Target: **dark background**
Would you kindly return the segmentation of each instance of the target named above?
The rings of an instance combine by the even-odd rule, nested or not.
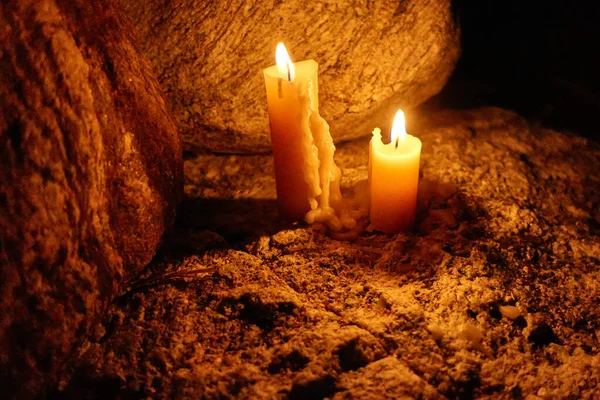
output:
[[[469,107],[492,104],[515,110],[527,117],[537,120],[545,126],[568,131],[600,140],[600,6],[597,1],[487,0],[455,0],[454,7],[462,29],[463,53],[452,79],[438,98],[453,107]]]

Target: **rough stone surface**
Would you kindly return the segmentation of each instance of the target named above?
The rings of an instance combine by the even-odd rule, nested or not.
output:
[[[183,180],[181,154],[182,147],[175,121],[167,114],[165,103],[148,63],[139,57],[132,44],[131,27],[121,19],[110,2],[46,0],[21,0],[2,3],[0,7],[0,295],[0,398],[30,398],[47,382],[54,381],[66,359],[73,351],[75,342],[82,339],[89,327],[128,280],[142,269],[153,257],[166,229],[173,224],[176,205],[182,195]]]
[[[276,44],[282,40],[295,60],[314,59],[319,63],[320,112],[330,125],[333,138],[337,142],[371,134],[373,120],[391,120],[397,108],[415,106],[438,92],[451,74],[460,52],[459,35],[450,0],[393,0],[379,1],[317,0],[309,4],[299,0],[267,2],[200,0],[151,1],[119,0],[134,21],[141,46],[150,59],[172,105],[188,148],[231,153],[247,153],[270,151],[270,143],[266,99],[262,70],[273,64]]]
[[[366,232],[353,242],[339,242],[301,225],[283,225],[277,220],[272,163],[269,156],[196,156],[185,161],[187,198],[174,237],[154,263],[113,306],[75,366],[73,379],[64,381],[61,392],[76,397],[92,392],[104,398],[142,397],[163,398],[293,398],[373,399],[396,398],[599,398],[600,384],[600,146],[581,138],[538,127],[509,112],[494,107],[466,112],[429,112],[421,117],[409,114],[410,131],[423,141],[419,230],[390,237]],[[336,155],[343,172],[346,189],[367,176],[367,140],[341,145]],[[513,320],[500,313],[500,306],[515,306],[521,315]],[[449,210],[458,224],[447,218],[431,219],[432,210]]]

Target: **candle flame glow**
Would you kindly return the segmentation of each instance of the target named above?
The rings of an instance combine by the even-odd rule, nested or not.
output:
[[[405,116],[403,111],[400,108],[396,113],[391,132],[391,143],[393,143],[395,148],[397,148],[399,143],[403,143],[405,139],[407,134],[405,124]]]
[[[276,63],[281,76],[289,81],[293,81],[295,77],[295,73],[293,63],[283,43],[279,42],[276,48]]]

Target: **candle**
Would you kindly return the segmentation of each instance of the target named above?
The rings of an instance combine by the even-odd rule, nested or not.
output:
[[[370,142],[369,165],[370,211],[370,217],[371,223],[375,229],[390,234],[410,229],[414,223],[416,215],[416,206],[421,146],[421,141],[417,138],[406,133],[404,113],[399,109],[394,120],[390,144],[383,144],[380,128],[375,128]]]
[[[335,149],[327,122],[320,116],[318,109],[318,65],[313,59],[292,63],[283,43],[279,43],[276,49],[276,64],[263,70],[266,88],[275,172],[278,205],[282,216],[296,220],[304,218],[308,223],[325,222],[331,226],[341,228],[341,223],[333,208],[341,201],[340,182],[340,171],[333,160]]]

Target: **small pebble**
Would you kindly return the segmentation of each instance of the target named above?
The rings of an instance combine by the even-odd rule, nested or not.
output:
[[[502,315],[507,318],[514,320],[520,316],[520,312],[518,308],[514,306],[507,305],[505,306],[499,306],[499,310]]]

